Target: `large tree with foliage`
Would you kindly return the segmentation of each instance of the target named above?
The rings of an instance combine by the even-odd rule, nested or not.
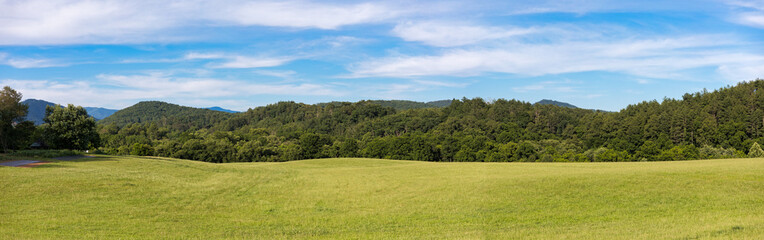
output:
[[[61,149],[78,149],[80,150],[94,148],[99,146],[100,140],[96,127],[95,119],[89,116],[84,108],[80,106],[76,106],[69,104],[66,108],[59,105],[46,107],[46,116],[44,119],[45,123],[42,127],[45,140],[48,145],[54,148]]]
[[[29,134],[25,130],[29,128],[29,124],[22,124],[23,119],[27,114],[28,107],[21,103],[22,94],[7,86],[5,86],[0,92],[0,146],[1,150],[6,151],[9,149],[15,148],[23,139],[27,139]]]

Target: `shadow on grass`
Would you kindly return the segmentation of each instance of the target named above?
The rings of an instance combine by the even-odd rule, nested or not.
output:
[[[46,159],[38,159],[39,161],[43,161],[48,163],[35,166],[32,168],[69,168],[73,166],[65,165],[61,163],[73,163],[88,162],[111,161],[117,161],[117,157],[113,156],[101,155],[95,156],[73,156],[56,158]]]
[[[118,157],[114,156],[104,155],[81,155],[77,156],[72,156],[53,158],[54,162],[84,162],[105,161],[117,161]]]

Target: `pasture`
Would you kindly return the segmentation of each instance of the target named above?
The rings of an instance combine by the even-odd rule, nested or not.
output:
[[[518,239],[582,238],[587,239],[703,239],[710,238],[761,239],[764,235],[764,159],[736,159],[666,162],[574,163],[443,163],[366,159],[326,159],[273,163],[243,163],[215,164],[166,158],[99,156],[75,161],[58,161],[32,168],[0,167],[0,237],[10,239],[72,239],[95,238],[145,239],[158,238],[202,239],[219,238],[248,239],[264,238],[385,239]]]

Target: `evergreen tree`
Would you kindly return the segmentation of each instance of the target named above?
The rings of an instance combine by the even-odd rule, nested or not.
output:
[[[750,158],[760,158],[764,157],[764,152],[758,143],[754,142],[751,147],[749,151],[748,156]]]

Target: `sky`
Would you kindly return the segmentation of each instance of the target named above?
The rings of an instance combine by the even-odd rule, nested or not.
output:
[[[764,77],[764,0],[623,1],[619,0],[417,1],[256,1],[225,0],[211,1],[186,0],[0,0],[0,86],[9,86],[22,93],[25,99],[34,98],[64,104],[121,109],[142,101],[155,100],[195,107],[220,107],[241,111],[282,101],[311,103],[373,99],[396,99],[426,101],[480,97],[487,100],[514,99],[530,102],[547,99],[567,102],[583,108],[615,111],[643,101],[679,98],[685,93],[716,89]]]

